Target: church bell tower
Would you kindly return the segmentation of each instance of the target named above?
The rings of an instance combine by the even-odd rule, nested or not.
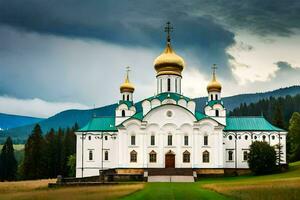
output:
[[[157,79],[157,94],[168,92],[176,93],[181,94],[181,82],[182,76],[181,74],[185,66],[185,64],[184,60],[180,56],[175,53],[171,46],[171,37],[170,35],[173,29],[173,28],[170,23],[171,22],[167,22],[165,29],[165,31],[167,34],[167,39],[166,46],[162,54],[157,57],[154,62],[154,67],[157,73],[156,77]]]

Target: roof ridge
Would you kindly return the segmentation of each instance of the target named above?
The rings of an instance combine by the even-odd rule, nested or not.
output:
[[[265,120],[265,117],[260,115],[261,116],[227,116],[227,118],[264,118]]]

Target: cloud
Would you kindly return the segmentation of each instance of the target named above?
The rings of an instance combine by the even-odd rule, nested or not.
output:
[[[226,77],[231,76],[227,63],[227,57],[225,49],[234,43],[234,34],[219,24],[209,15],[195,16],[188,11],[192,9],[189,3],[177,3],[175,4],[171,1],[121,1],[115,2],[110,0],[102,1],[87,1],[83,3],[79,0],[71,1],[60,1],[56,0],[48,1],[43,1],[29,0],[25,3],[21,1],[7,1],[2,3],[0,7],[0,24],[6,25],[17,28],[21,30],[61,36],[72,38],[76,38],[95,39],[119,45],[125,46],[162,49],[165,42],[165,35],[163,28],[166,21],[170,21],[174,24],[173,41],[175,49],[179,49],[179,53],[189,50],[195,54],[203,65],[197,66],[205,73],[209,73],[211,64],[217,62],[223,68],[220,68]]]
[[[32,99],[19,99],[7,96],[0,96],[0,108],[1,112],[11,114],[23,115],[28,116],[46,118],[51,116],[62,111],[69,109],[88,109],[89,107],[79,103],[65,102],[48,102],[41,99],[36,98]]]

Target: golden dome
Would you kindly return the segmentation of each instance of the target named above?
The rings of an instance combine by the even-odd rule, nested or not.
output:
[[[122,83],[120,87],[120,91],[121,93],[126,92],[128,92],[133,93],[135,89],[133,84],[131,83],[130,83],[129,79],[128,72],[127,72],[125,80],[123,84]]]
[[[213,76],[211,81],[207,86],[207,91],[210,92],[221,92],[222,87],[220,83],[216,80],[216,75],[215,71],[216,67],[215,65],[213,68]]]
[[[183,71],[185,64],[183,58],[176,54],[172,48],[169,41],[168,43],[167,41],[167,45],[165,49],[162,54],[157,57],[154,62],[154,67],[157,73],[157,76],[162,75],[177,75],[181,76],[181,72]]]

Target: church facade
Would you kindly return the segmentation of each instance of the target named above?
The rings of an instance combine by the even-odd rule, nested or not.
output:
[[[249,151],[249,147],[253,141],[265,141],[273,146],[281,146],[276,150],[281,157],[280,164],[286,163],[286,131],[271,125],[263,116],[245,117],[237,117],[227,116],[225,104],[223,103],[221,94],[222,86],[217,80],[215,67],[213,70],[212,79],[207,88],[208,95],[206,104],[202,111],[196,110],[196,102],[192,99],[182,95],[181,84],[183,71],[185,67],[185,61],[175,53],[171,46],[170,36],[168,33],[166,47],[162,54],[157,57],[154,62],[154,68],[157,73],[156,78],[157,88],[156,95],[145,99],[139,104],[135,104],[133,98],[135,87],[129,80],[128,71],[124,82],[120,87],[121,97],[115,111],[115,115],[108,117],[94,117],[76,133],[77,140],[76,163],[76,177],[82,177],[97,176],[101,170],[112,169],[124,174],[140,173],[149,168],[192,168],[198,173],[205,172],[223,173],[225,169],[248,169],[247,158]]]

